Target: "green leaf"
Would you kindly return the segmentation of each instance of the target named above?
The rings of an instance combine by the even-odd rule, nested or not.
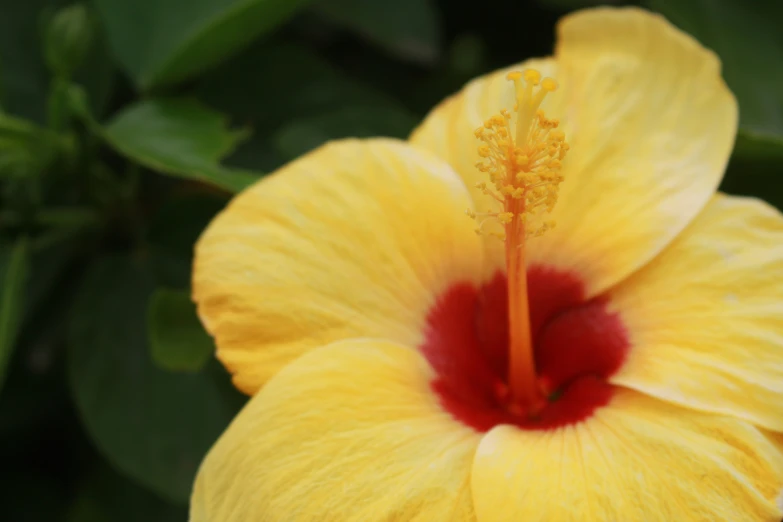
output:
[[[418,122],[409,113],[402,113],[392,109],[354,107],[317,114],[311,117],[298,119],[284,126],[275,136],[275,142],[280,152],[289,158],[293,158],[305,153],[327,141],[347,137],[366,137],[381,136],[405,138]]]
[[[292,148],[282,156],[274,145],[275,135],[282,127],[302,119],[307,120],[326,112],[334,112],[336,108],[348,110],[365,110],[387,114],[395,112],[406,116],[394,116],[395,122],[403,117],[415,119],[409,110],[393,97],[359,81],[339,70],[304,46],[286,45],[260,45],[252,47],[204,78],[198,88],[199,97],[211,105],[253,127],[253,137],[239,147],[229,161],[245,167],[272,170],[291,157]],[[299,145],[295,150],[306,150],[313,145]]]
[[[21,237],[10,249],[5,263],[0,263],[0,325],[0,390],[5,378],[6,370],[16,339],[24,309],[24,293],[30,261],[29,245],[27,237]]]
[[[421,63],[431,63],[437,60],[440,54],[440,44],[441,32],[437,9],[431,0],[397,0],[393,2],[369,2],[365,0],[324,0],[314,8],[329,19],[354,31],[366,39],[378,45],[396,57],[407,59]]]
[[[214,343],[200,323],[196,313],[196,309],[188,291],[165,289],[157,289],[151,298],[148,310],[148,333],[152,359],[162,369],[175,372],[198,372],[204,367],[215,351]]]
[[[741,0],[647,0],[647,5],[662,14],[720,56],[723,66],[723,75],[727,83],[736,96],[740,107],[740,124],[737,148],[734,154],[751,157],[783,158],[783,69],[779,65],[783,60],[783,34],[779,29],[779,21],[783,16],[783,4],[776,2],[764,2],[765,9],[759,9],[755,3]]]
[[[309,0],[138,0],[131,2],[124,0],[94,0],[106,24],[112,49],[116,58],[139,87],[146,90],[156,86],[171,84],[194,75],[219,62],[257,37],[279,25]]]
[[[71,311],[69,334],[69,378],[74,400],[87,432],[100,452],[121,472],[173,502],[186,503],[188,498],[197,467],[208,449],[238,411],[243,399],[229,386],[226,374],[216,362],[196,374],[171,373],[157,368],[150,357],[146,331],[147,305],[156,285],[148,265],[123,256],[98,259],[89,269]]]
[[[247,136],[247,131],[232,131],[228,129],[225,118],[220,114],[192,100],[172,99],[159,99],[140,102],[127,108],[109,122],[102,130],[103,136],[111,146],[131,160],[158,172],[178,177],[205,182],[233,192],[241,190],[256,180],[260,174],[242,170],[223,167],[218,163],[220,159],[232,151],[240,140]]]
[[[28,121],[5,114],[0,113],[0,178],[7,177],[23,177],[38,174],[46,168],[55,155],[58,144],[58,138],[55,134]]]
[[[337,107],[347,107],[354,106],[395,108],[402,112],[406,109],[390,95],[357,81],[305,47],[291,44],[269,46],[265,44],[252,47],[204,78],[198,89],[199,97],[211,105],[237,118],[244,118],[258,132],[273,130],[290,120]]]

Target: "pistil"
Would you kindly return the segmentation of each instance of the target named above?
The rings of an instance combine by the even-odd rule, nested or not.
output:
[[[539,393],[536,383],[536,375],[529,315],[524,234],[524,205],[514,205],[515,201],[511,201],[511,207],[521,207],[506,227],[506,255],[509,326],[509,358],[508,381],[513,401],[518,404],[532,408],[539,402]]]
[[[523,72],[510,72],[506,78],[514,82],[516,94],[514,133],[511,125],[512,113],[505,109],[485,122],[474,134],[482,143],[477,151],[483,159],[476,167],[488,175],[490,183],[480,183],[476,186],[497,202],[496,209],[481,213],[467,212],[479,222],[478,233],[495,236],[505,241],[509,322],[509,368],[508,379],[513,409],[534,417],[544,400],[537,384],[528,299],[525,251],[526,239],[540,235],[553,226],[552,222],[543,219],[543,215],[551,211],[556,202],[559,183],[563,180],[560,171],[568,146],[556,120],[547,119],[539,107],[547,94],[556,90],[558,84],[551,78],[542,79],[538,71],[530,69]]]

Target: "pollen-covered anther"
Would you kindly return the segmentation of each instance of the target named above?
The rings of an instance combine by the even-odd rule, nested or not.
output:
[[[525,227],[515,227],[515,233],[522,239],[537,236],[550,228],[540,218],[540,214],[551,211],[557,199],[558,184],[564,179],[559,174],[568,146],[563,132],[558,130],[559,120],[548,118],[540,107],[546,95],[557,89],[557,82],[551,78],[545,78],[535,69],[507,73],[507,78],[515,84],[516,100],[513,112],[505,109],[487,119],[474,133],[481,143],[477,151],[481,160],[476,166],[480,172],[487,174],[489,183],[478,184],[477,188],[500,203],[504,211],[520,218],[524,217]],[[495,220],[508,229],[515,220],[501,221],[496,215]]]
[[[493,237],[505,242],[506,235],[505,231],[495,228],[487,229],[484,227],[493,222],[504,223],[510,222],[514,217],[512,213],[508,212],[476,212],[470,208],[465,211],[466,215],[475,220],[478,226],[474,231],[479,235]]]

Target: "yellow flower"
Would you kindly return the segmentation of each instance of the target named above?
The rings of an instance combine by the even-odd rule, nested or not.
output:
[[[219,355],[241,390],[255,395],[208,454],[197,477],[191,508],[191,522],[285,521],[558,522],[779,521],[783,483],[783,220],[777,211],[757,200],[715,194],[733,143],[737,119],[736,103],[721,79],[717,57],[658,17],[636,9],[595,9],[569,16],[559,24],[556,54],[477,79],[436,108],[411,138],[413,146],[392,140],[345,141],[329,144],[294,162],[239,195],[205,232],[196,250],[194,294],[203,322],[216,339]]]

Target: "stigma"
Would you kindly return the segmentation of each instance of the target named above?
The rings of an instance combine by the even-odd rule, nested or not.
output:
[[[495,208],[482,212],[468,211],[468,215],[477,221],[479,234],[496,236],[505,242],[507,280],[509,304],[509,369],[510,409],[533,417],[547,400],[537,380],[531,339],[525,255],[525,242],[528,238],[540,236],[555,225],[546,218],[557,202],[559,186],[563,179],[561,172],[563,161],[569,148],[557,119],[548,119],[540,108],[547,95],[557,90],[557,82],[551,78],[542,78],[538,70],[528,69],[523,72],[510,72],[506,78],[514,83],[515,101],[513,111],[505,109],[486,120],[482,126],[475,130],[475,136],[480,142],[478,154],[482,160],[475,167],[487,176],[487,180],[477,184],[477,188],[497,202]]]

